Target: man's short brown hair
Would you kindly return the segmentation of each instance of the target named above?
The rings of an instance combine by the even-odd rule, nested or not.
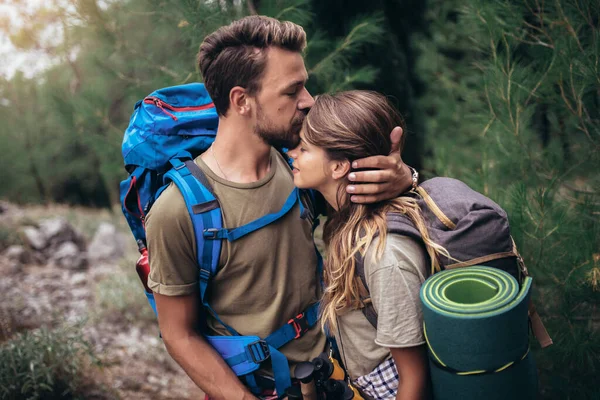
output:
[[[290,51],[299,52],[303,51],[306,45],[306,35],[302,27],[289,21],[282,22],[270,17],[260,16],[249,16],[233,22],[226,26],[220,28],[205,38],[201,45],[197,58],[198,67],[202,74],[206,88],[212,99],[219,115],[224,115],[229,107],[229,94],[231,89],[236,86],[244,87],[250,95],[256,94],[260,89],[260,84],[266,65],[266,50],[271,46],[276,46]]]

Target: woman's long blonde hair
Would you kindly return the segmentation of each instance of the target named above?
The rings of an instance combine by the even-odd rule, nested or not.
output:
[[[328,253],[324,270],[325,290],[321,304],[321,322],[324,328],[335,328],[338,316],[349,310],[362,308],[358,279],[356,275],[356,256],[359,254],[364,257],[375,236],[379,235],[380,239],[375,254],[378,260],[381,256],[386,242],[386,214],[390,212],[402,213],[410,219],[422,235],[431,263],[432,272],[439,270],[438,254],[448,255],[445,249],[431,241],[415,198],[404,196],[392,200],[371,204],[358,204],[350,202],[350,195],[345,192],[345,185],[341,185],[337,195],[338,211],[330,210],[328,219],[324,227],[323,238],[328,247]],[[390,134],[394,127],[401,126],[404,130],[404,122],[399,114],[383,95],[368,91],[348,91],[330,95],[321,95],[316,100],[304,122],[304,132],[306,141],[325,150],[330,160],[346,160],[350,161],[376,155],[389,155],[391,148]]]

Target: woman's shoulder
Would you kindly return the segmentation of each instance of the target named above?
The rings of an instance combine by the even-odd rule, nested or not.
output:
[[[427,255],[423,243],[407,236],[390,233],[386,235],[381,257],[377,258],[377,250],[380,245],[380,236],[374,238],[365,256],[365,273],[371,274],[379,270],[388,269],[394,267],[413,272],[418,272],[425,273],[427,264]]]

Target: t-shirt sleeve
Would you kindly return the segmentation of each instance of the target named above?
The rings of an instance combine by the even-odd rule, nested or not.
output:
[[[155,292],[163,295],[174,296],[190,294],[198,290],[198,271],[195,251],[195,240],[192,223],[186,207],[183,197],[175,186],[171,185],[162,194],[153,206],[146,218],[146,224],[147,244],[149,256],[150,272],[148,283],[149,288]]]
[[[422,324],[423,318],[419,292],[426,275],[426,260],[424,251],[418,243],[406,237],[397,235],[388,235],[385,248],[381,259],[377,260],[371,254],[367,254],[365,265],[365,272],[373,305],[378,314],[378,323],[375,343],[381,346],[391,348],[413,347],[425,343]],[[376,243],[372,243],[371,248],[376,248]]]

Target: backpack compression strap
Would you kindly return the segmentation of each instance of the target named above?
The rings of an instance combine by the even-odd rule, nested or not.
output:
[[[291,341],[300,337],[317,323],[318,304],[314,304],[264,339],[254,336],[243,336],[222,321],[209,304],[206,296],[207,286],[217,270],[222,240],[234,241],[275,221],[287,214],[298,201],[302,214],[303,208],[298,189],[292,191],[280,211],[267,215],[240,227],[231,230],[222,228],[220,205],[203,173],[191,159],[186,160],[172,159],[173,168],[165,176],[165,183],[172,181],[177,185],[183,196],[194,227],[197,246],[197,254],[200,273],[200,296],[203,305],[210,314],[230,332],[231,336],[206,336],[206,338],[222,356],[238,376],[243,376],[255,394],[260,391],[252,373],[260,367],[260,363],[270,358],[272,364],[277,392],[282,394],[291,384],[288,359],[277,349]]]

